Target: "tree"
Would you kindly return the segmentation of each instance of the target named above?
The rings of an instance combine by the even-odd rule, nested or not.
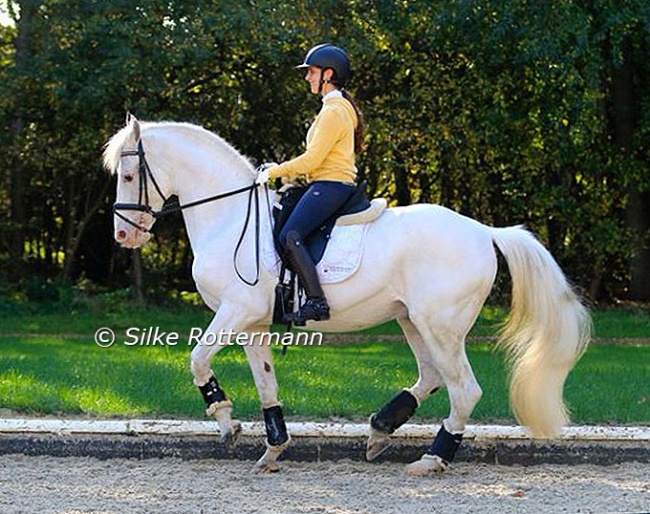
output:
[[[35,33],[36,14],[41,4],[41,0],[22,0],[16,3],[20,10],[20,16],[16,21],[16,31],[14,47],[13,65],[8,65],[8,72],[16,78],[14,94],[7,97],[14,100],[12,104],[6,106],[10,149],[15,149],[25,145],[26,100],[34,95],[34,88],[30,82],[30,63],[35,53]],[[28,169],[23,160],[21,153],[14,151],[9,155],[9,219],[11,223],[8,242],[10,258],[14,268],[21,269],[23,262],[26,223],[27,218],[25,205]]]
[[[437,202],[496,226],[523,222],[540,235],[571,276],[595,298],[630,296],[648,299],[648,146],[650,123],[647,52],[650,14],[641,0],[560,0],[553,2],[467,0],[422,2],[338,0],[223,2],[204,0],[83,1],[33,0],[9,4],[16,7],[16,28],[2,28],[0,54],[0,138],[8,151],[0,155],[0,209],[4,215],[2,253],[23,261],[23,270],[4,264],[1,268],[6,281],[31,275],[71,281],[83,276],[112,285],[125,284],[124,271],[132,266],[129,255],[110,244],[112,179],[100,169],[101,145],[121,126],[127,109],[142,119],[173,119],[197,123],[219,134],[255,160],[285,160],[300,153],[306,130],[319,107],[294,67],[312,44],[328,40],[349,50],[355,71],[350,86],[368,121],[367,149],[358,162],[360,176],[369,182],[371,193],[388,197],[392,203]],[[145,270],[187,286],[191,257],[179,217],[158,226],[158,244],[141,252]]]

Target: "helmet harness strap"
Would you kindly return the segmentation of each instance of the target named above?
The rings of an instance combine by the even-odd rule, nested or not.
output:
[[[327,83],[330,83],[335,84],[339,82],[331,79],[327,79],[323,78],[323,76],[324,72],[328,69],[332,69],[332,74],[335,71],[331,68],[320,68],[320,72],[319,85],[318,94],[322,94],[323,85]]]

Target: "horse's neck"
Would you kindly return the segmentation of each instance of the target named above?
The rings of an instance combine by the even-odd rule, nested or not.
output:
[[[149,154],[159,156],[153,167],[164,170],[169,177],[172,189],[179,199],[179,203],[183,205],[252,185],[254,179],[245,161],[224,144],[216,140],[208,145],[204,144],[184,143],[174,146],[163,140],[158,151]],[[184,209],[183,214],[190,242],[195,254],[206,246],[207,242],[232,240],[235,234],[240,234],[247,213],[249,193],[245,192],[236,195]],[[268,217],[264,215],[260,201],[261,216],[268,225]]]
[[[272,197],[266,197],[264,189],[259,188],[257,192],[257,200],[247,191],[223,199],[207,202],[202,205],[185,209],[183,213],[185,224],[192,248],[195,255],[206,249],[213,247],[219,249],[219,254],[230,259],[238,240],[242,233],[247,217],[249,218],[245,241],[249,243],[256,232],[256,224],[262,234],[262,241],[266,240],[265,233],[270,228],[269,207],[272,203]],[[213,190],[206,188],[200,195],[192,197],[192,201],[235,190],[244,186],[235,186]],[[179,194],[179,201],[183,204],[182,198]]]

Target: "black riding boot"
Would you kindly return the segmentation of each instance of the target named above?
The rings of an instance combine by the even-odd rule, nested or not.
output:
[[[301,283],[307,295],[307,301],[300,307],[298,311],[290,315],[290,319],[284,320],[287,322],[291,321],[295,326],[304,326],[308,320],[322,321],[330,318],[329,311],[329,306],[322,290],[315,266],[307,249],[298,238],[296,233],[292,231],[287,235],[287,254],[295,272],[298,274]]]

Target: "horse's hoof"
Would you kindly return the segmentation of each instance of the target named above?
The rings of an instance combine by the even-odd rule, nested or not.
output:
[[[439,456],[425,454],[421,459],[408,465],[406,468],[406,475],[413,477],[421,477],[429,475],[433,473],[442,473],[448,468],[448,464],[443,461]]]
[[[221,437],[221,441],[225,444],[227,451],[233,451],[236,446],[242,431],[241,424],[239,421],[233,421],[231,426],[231,430],[223,433]]]
[[[392,442],[390,437],[375,439],[372,436],[368,441],[367,445],[366,454],[366,458],[368,461],[372,461],[378,457],[386,451],[392,446]]]
[[[263,464],[262,465],[258,464],[255,465],[252,471],[259,474],[264,473],[276,473],[280,471],[280,469],[276,462]]]

